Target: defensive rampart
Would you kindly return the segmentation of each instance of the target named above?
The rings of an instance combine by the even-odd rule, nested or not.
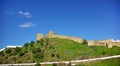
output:
[[[87,40],[88,46],[105,46],[109,48],[113,48],[111,47],[116,46],[120,47],[120,41],[114,41],[113,39],[110,39],[106,40]],[[59,35],[56,34],[52,31],[51,31],[44,37],[48,38],[58,38],[65,39],[72,40],[76,42],[83,43],[84,41],[84,39],[79,38],[71,36],[67,36]],[[37,34],[37,40],[39,40],[43,38],[43,36],[44,38],[43,34]]]

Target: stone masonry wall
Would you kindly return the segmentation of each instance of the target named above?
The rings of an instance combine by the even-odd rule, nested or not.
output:
[[[101,40],[97,41],[93,40],[87,40],[88,44],[88,46],[105,46],[109,48],[113,48],[111,47],[116,46],[120,47],[120,42],[115,42],[111,39],[107,39],[109,40]],[[56,34],[52,31],[50,31],[46,36],[46,38],[56,38],[67,39],[72,40],[76,42],[83,43],[84,40],[80,38],[69,36],[58,35]],[[39,40],[43,38],[43,34],[37,34],[37,40]]]
[[[76,42],[82,43],[83,41],[84,40],[76,37],[68,36],[58,35],[56,34],[52,31],[51,31],[45,36],[48,38],[56,38],[67,39],[72,40]]]
[[[111,47],[116,46],[120,47],[120,42],[114,42],[109,40],[99,41],[94,41],[90,40],[92,41],[89,40],[88,42],[88,46],[105,46],[109,48],[113,48]]]
[[[37,36],[36,40],[39,40],[43,38],[43,34],[39,34],[41,33],[37,34]]]

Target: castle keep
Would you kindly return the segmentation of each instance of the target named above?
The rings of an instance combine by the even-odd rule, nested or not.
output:
[[[107,39],[109,40],[87,40],[88,46],[107,46],[105,47],[112,48],[113,46],[117,46],[120,47],[120,41],[118,41],[120,40],[116,41],[112,39]],[[49,31],[49,33],[44,37],[48,38],[58,38],[65,39],[72,40],[76,42],[83,43],[84,41],[84,39],[71,36],[67,36],[59,35],[55,34],[54,31]],[[43,38],[43,36],[44,38],[43,34],[37,34],[37,40],[39,40]]]

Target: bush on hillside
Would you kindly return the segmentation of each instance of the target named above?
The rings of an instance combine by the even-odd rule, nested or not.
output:
[[[57,64],[55,63],[51,66],[57,66]]]
[[[88,44],[87,40],[85,38],[83,41],[83,44]]]
[[[33,41],[32,40],[30,44],[34,44],[36,42]]]
[[[41,66],[41,64],[40,63],[36,63],[35,66]]]
[[[9,48],[6,48],[5,52],[9,54],[10,53],[13,51]]]
[[[27,47],[31,44],[27,43],[26,43],[25,42],[24,47]]]

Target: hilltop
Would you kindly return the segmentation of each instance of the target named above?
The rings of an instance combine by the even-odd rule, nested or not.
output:
[[[0,63],[6,63],[4,64],[9,63],[28,63],[35,62],[40,63],[38,62],[57,61],[65,61],[81,59],[91,58],[107,56],[116,55],[120,54],[120,47],[115,46],[111,48],[108,48],[104,46],[88,46],[87,44],[83,43],[76,42],[72,40],[57,38],[40,38],[42,39],[35,41],[37,42],[32,41],[29,43],[25,43],[23,47],[10,48],[6,48],[6,49],[0,52]]]
[[[50,30],[48,34],[45,36],[42,34],[37,34],[37,40],[39,40],[43,38],[43,37],[50,38],[58,38],[63,39],[72,40],[76,42],[82,43],[86,42],[84,43],[87,43],[88,46],[105,46],[109,48],[113,48],[111,47],[116,46],[120,47],[120,40],[106,39],[108,40],[87,40],[85,39],[72,36],[66,36],[55,34],[54,31]]]

